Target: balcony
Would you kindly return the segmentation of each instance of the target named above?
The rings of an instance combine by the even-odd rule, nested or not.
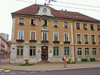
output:
[[[85,42],[85,44],[88,44],[88,42]]]
[[[24,40],[22,39],[16,39],[16,42],[24,42]]]
[[[53,43],[60,43],[60,41],[53,41]]]
[[[78,41],[78,44],[81,44],[81,41]]]
[[[47,40],[43,41],[45,40],[42,40],[41,43],[49,43],[49,41]]]
[[[92,44],[97,44],[94,42],[92,42]]]
[[[64,44],[70,44],[70,41],[64,41]]]
[[[37,40],[30,40],[28,41],[32,43],[33,42],[37,42]]]

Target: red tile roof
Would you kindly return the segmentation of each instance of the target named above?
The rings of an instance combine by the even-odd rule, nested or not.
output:
[[[100,22],[100,20],[95,19],[90,17],[77,12],[66,11],[62,11],[56,10],[48,6],[47,7],[51,8],[51,14],[55,17],[67,18],[72,19],[78,20],[91,21],[95,21]],[[33,5],[32,5],[23,9],[20,10],[13,13],[11,14],[19,14],[32,15],[36,15],[38,12],[38,7],[41,6],[45,6],[43,5],[39,5],[35,4]]]

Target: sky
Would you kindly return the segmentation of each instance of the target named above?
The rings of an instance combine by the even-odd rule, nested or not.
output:
[[[29,6],[33,4],[35,4],[35,1],[36,1],[36,4],[44,4],[45,2],[45,1],[46,0],[1,0],[0,3],[0,33],[4,33],[9,34],[9,38],[11,41],[12,26],[12,18],[11,13],[19,10]],[[96,19],[100,20],[100,0],[56,0],[56,2],[50,2],[50,5],[48,5],[57,10],[63,10],[61,9],[69,11],[78,12],[86,15]],[[48,2],[47,0],[46,3],[48,3]]]

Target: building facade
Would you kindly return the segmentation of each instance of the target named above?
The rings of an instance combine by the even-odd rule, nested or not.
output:
[[[1,35],[0,37],[0,58],[10,57],[11,50],[10,52],[11,45],[10,47],[9,43],[7,43],[7,42]]]
[[[13,22],[12,26],[12,30],[11,49],[11,53],[10,62],[13,63],[23,63],[25,59],[30,59],[30,62],[36,63],[42,61],[58,62],[62,62],[62,57],[66,56],[67,54],[67,60],[70,59],[74,61],[77,59],[77,61],[80,61],[82,57],[83,58],[90,58],[95,57],[93,58],[99,59],[100,55],[100,21],[82,14],[76,12],[64,11],[59,11],[52,8],[48,6],[35,4],[28,7],[18,11],[12,13],[12,18]]]
[[[0,33],[0,36],[3,36],[1,37],[7,41],[9,40],[9,35],[4,33]]]

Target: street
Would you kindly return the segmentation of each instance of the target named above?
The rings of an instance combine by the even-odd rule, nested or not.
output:
[[[5,70],[1,69],[0,75],[100,75],[100,68],[94,68],[92,69],[82,69],[70,70],[56,71],[45,71],[47,72],[43,71],[38,71],[40,72],[36,71],[37,72],[33,71],[18,71],[10,70],[12,71],[8,70]]]

